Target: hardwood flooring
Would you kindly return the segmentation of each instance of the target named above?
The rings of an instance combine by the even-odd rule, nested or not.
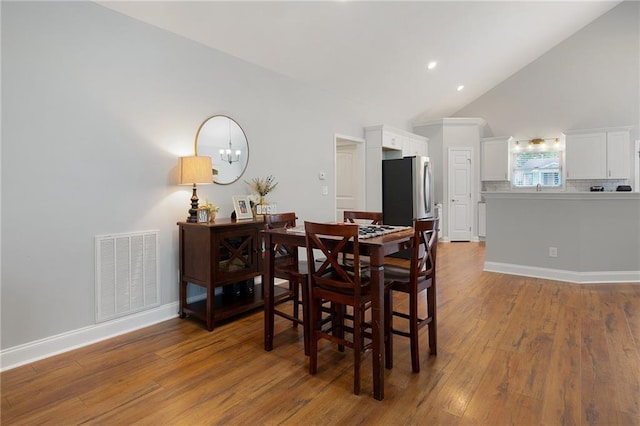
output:
[[[1,424],[116,425],[128,424],[179,425],[319,424],[548,425],[640,425],[640,284],[583,285],[483,272],[484,247],[476,243],[441,243],[438,250],[438,310],[439,340],[438,357],[429,357],[426,348],[426,329],[422,329],[422,372],[411,374],[408,341],[395,335],[395,368],[385,371],[385,400],[373,400],[369,354],[362,366],[362,395],[352,395],[352,352],[338,353],[329,343],[322,345],[317,376],[308,375],[308,361],[303,354],[302,330],[277,317],[273,352],[264,352],[262,311],[251,313],[207,332],[201,322],[176,319],[1,373]]]

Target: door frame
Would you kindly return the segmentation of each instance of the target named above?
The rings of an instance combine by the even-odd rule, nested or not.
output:
[[[449,165],[452,151],[468,151],[470,160],[469,181],[469,189],[471,193],[469,211],[469,224],[471,228],[469,241],[475,242],[479,241],[476,229],[476,220],[473,219],[477,217],[477,199],[475,181],[476,174],[475,161],[475,149],[471,146],[452,146],[447,148],[446,167],[446,184],[443,189],[445,194],[443,205],[443,209],[446,209],[446,229],[447,231],[446,240],[451,242],[451,219],[452,211],[450,189],[452,182],[452,170],[450,170]]]
[[[337,152],[339,143],[345,143],[353,144],[356,148],[357,155],[361,166],[359,173],[361,177],[361,185],[360,190],[361,198],[359,201],[358,210],[365,210],[366,202],[366,186],[367,182],[366,177],[366,140],[363,138],[336,133],[334,136],[333,152],[334,156],[334,186],[333,191],[334,195],[333,202],[333,212],[337,217],[337,183],[339,178],[337,167]],[[336,217],[335,221],[342,221],[343,218]]]
[[[635,145],[634,156],[635,160],[634,169],[635,177],[634,181],[635,187],[635,192],[640,192],[640,139],[635,141]]]

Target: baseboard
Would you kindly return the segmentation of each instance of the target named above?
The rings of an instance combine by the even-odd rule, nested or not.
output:
[[[177,317],[179,306],[178,302],[173,302],[159,307],[109,321],[74,330],[17,346],[0,351],[0,371],[4,371],[55,355],[75,349],[145,327]]]
[[[581,272],[535,267],[529,266],[486,261],[484,265],[484,270],[488,272],[496,272],[530,277],[547,279],[582,284],[611,283],[640,283],[640,271],[603,271]]]

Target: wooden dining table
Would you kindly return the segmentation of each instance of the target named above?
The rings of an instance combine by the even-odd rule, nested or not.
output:
[[[381,401],[384,397],[384,257],[396,253],[405,247],[405,243],[414,235],[411,227],[380,236],[358,240],[359,254],[369,256],[372,291],[371,318],[372,326],[373,387],[373,397]],[[264,296],[264,349],[270,352],[273,348],[274,326],[274,268],[275,246],[281,244],[293,247],[306,247],[305,233],[302,228],[290,229],[281,228],[262,231],[265,244],[264,274],[263,278],[265,282],[263,286]],[[309,322],[305,320],[305,339],[309,336]]]

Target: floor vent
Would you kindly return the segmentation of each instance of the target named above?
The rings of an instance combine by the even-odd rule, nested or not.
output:
[[[102,322],[155,307],[160,305],[158,266],[158,230],[121,234],[95,236],[96,249],[95,253],[96,279],[95,297],[96,323]]]

